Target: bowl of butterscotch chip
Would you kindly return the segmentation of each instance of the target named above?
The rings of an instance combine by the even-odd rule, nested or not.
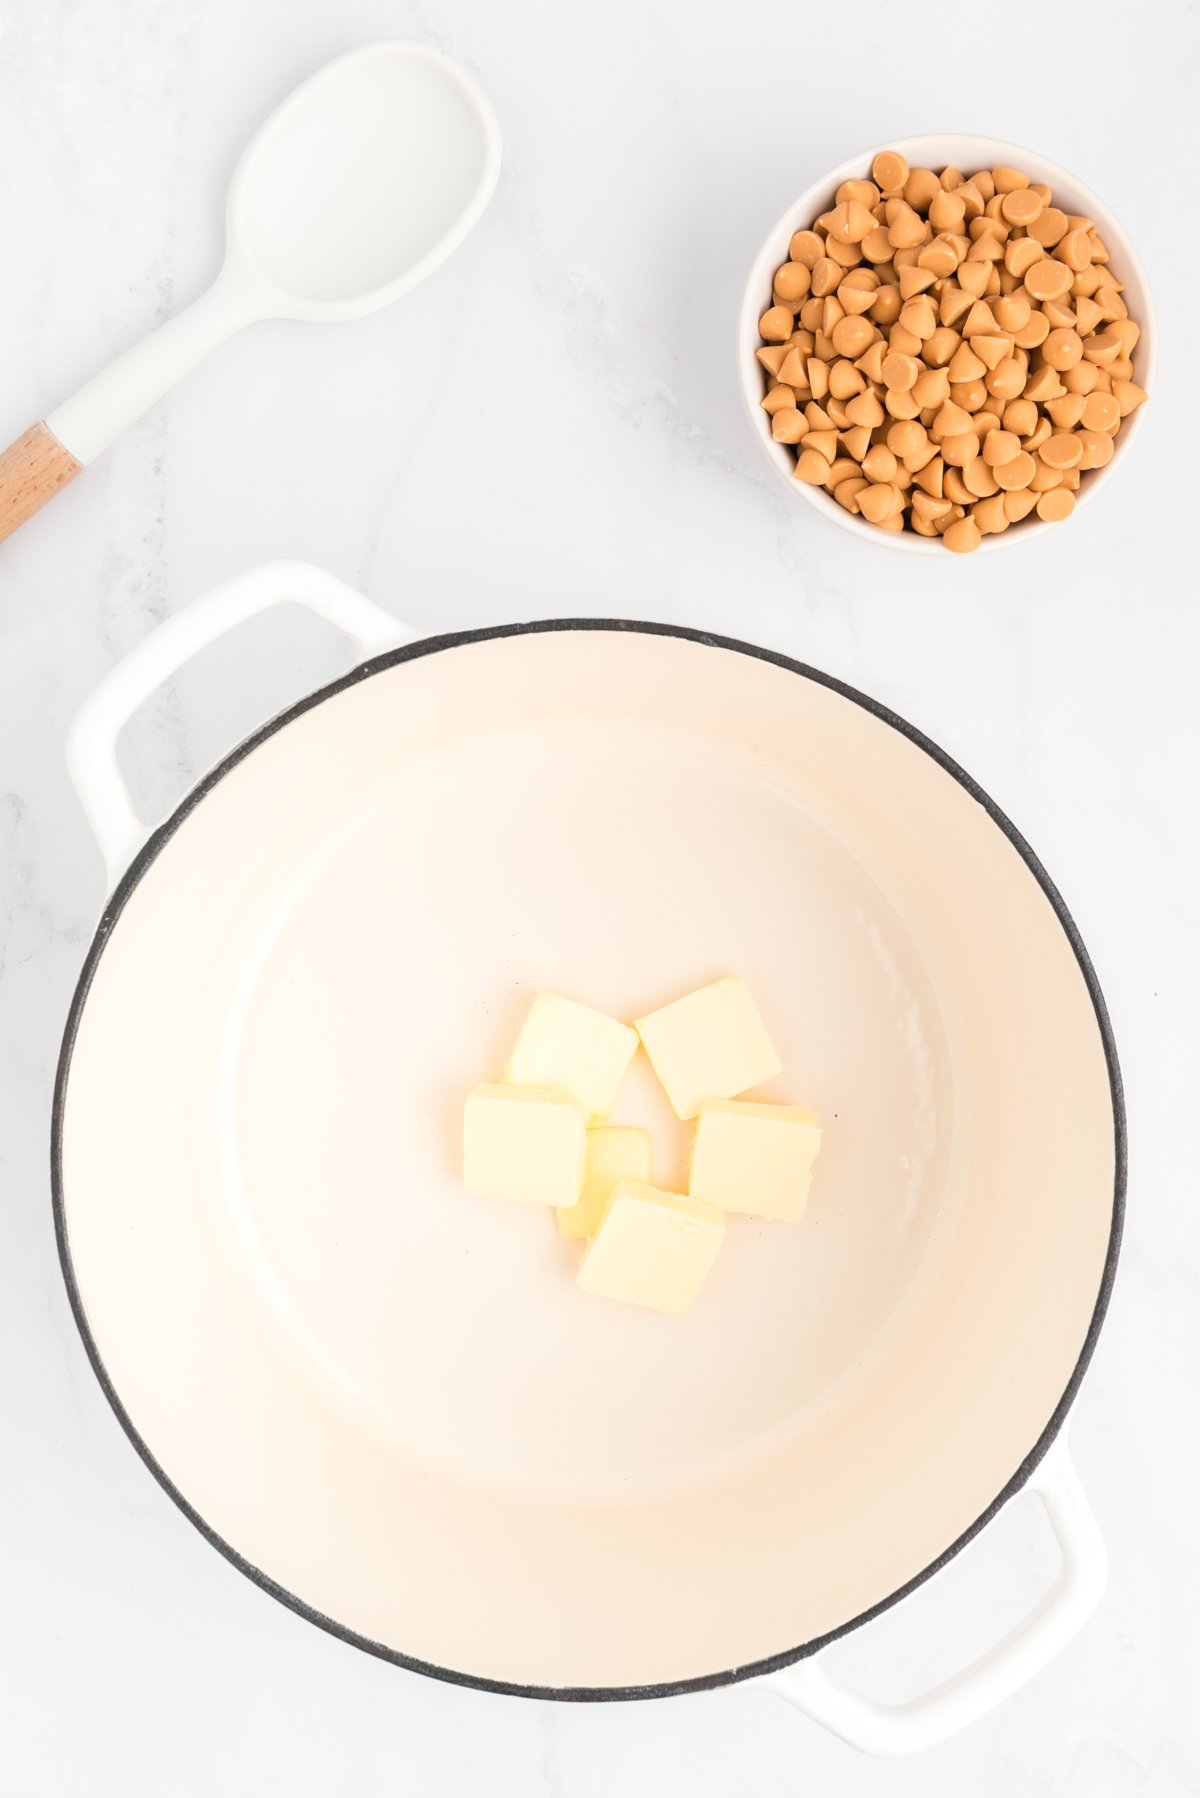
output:
[[[770,462],[790,490],[834,521],[871,540],[914,554],[971,553],[1023,540],[1065,522],[1108,481],[1141,428],[1153,375],[1155,333],[1148,284],[1130,240],[1109,209],[1067,170],[1028,150],[989,138],[938,136],[900,141],[853,157],[801,194],[772,230],[753,265],[739,318],[739,374],[751,422]]]

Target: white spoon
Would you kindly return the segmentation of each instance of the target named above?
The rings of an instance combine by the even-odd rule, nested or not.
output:
[[[410,42],[386,42],[352,51],[311,76],[269,117],[245,150],[228,191],[226,258],[209,292],[120,357],[0,455],[0,540],[21,524],[220,343],[249,323],[274,317],[332,323],[376,311],[413,288],[447,257],[477,222],[495,187],[501,156],[499,129],[489,103],[474,81],[438,51]]]

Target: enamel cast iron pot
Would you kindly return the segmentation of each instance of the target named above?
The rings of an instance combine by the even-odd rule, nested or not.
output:
[[[667,626],[568,620],[412,640],[384,613],[316,568],[278,563],[229,582],[162,626],[105,680],[76,721],[71,771],[106,858],[111,889],[69,1016],[55,1096],[54,1193],[62,1263],[80,1331],[104,1391],[146,1465],[212,1544],[266,1590],[315,1623],[399,1665],[493,1690],[577,1699],[660,1695],[757,1677],[853,1744],[884,1754],[919,1749],[985,1712],[1049,1660],[1099,1602],[1105,1554],[1066,1453],[1063,1425],[1095,1343],[1114,1271],[1123,1199],[1124,1131],[1119,1075],[1103,1001],[1084,948],[1051,881],[1013,826],[947,755],[877,703],[784,656]],[[470,1200],[461,1189],[458,1137],[464,1093],[498,1073],[534,989],[551,987],[628,1018],[727,971],[746,976],[760,1000],[786,1072],[764,1095],[813,1106],[826,1126],[807,1216],[796,1226],[740,1219],[694,1311],[678,1320],[586,1297],[573,1284],[575,1253],[540,1209]],[[122,723],[188,656],[252,613],[283,600],[305,604],[355,642],[361,664],[242,743],[151,833],[134,813],[113,752]],[[867,1702],[823,1671],[821,1649],[931,1577],[1026,1484],[1040,1495],[1062,1551],[1057,1583],[1011,1635],[944,1686],[897,1708]],[[678,1182],[687,1150],[639,1057],[617,1115],[654,1124],[658,1182]]]

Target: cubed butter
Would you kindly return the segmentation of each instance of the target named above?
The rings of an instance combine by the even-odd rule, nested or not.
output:
[[[586,1116],[583,1106],[572,1096],[552,1089],[481,1085],[466,1098],[464,1120],[464,1181],[467,1191],[476,1196],[558,1207],[575,1205],[582,1189],[586,1164]]]
[[[595,1235],[581,1260],[577,1281],[585,1292],[647,1307],[672,1315],[682,1315],[693,1303],[722,1245],[726,1226],[721,1209],[692,1197],[666,1192],[640,1181],[624,1178],[615,1183]]]
[[[590,1123],[607,1118],[639,1042],[635,1030],[601,1012],[547,991],[536,995],[504,1072],[504,1082],[515,1087],[554,1088],[573,1095],[585,1108]]]
[[[729,976],[697,990],[636,1021],[637,1031],[677,1116],[684,1121],[695,1117],[704,1099],[732,1098],[779,1073],[781,1065],[745,981]]]
[[[614,1184],[624,1176],[646,1184],[651,1179],[651,1138],[648,1131],[635,1127],[601,1126],[587,1130],[586,1170],[583,1190],[576,1204],[558,1209],[557,1221],[560,1232],[570,1239],[584,1239],[594,1234]]]
[[[811,1111],[789,1106],[711,1098],[701,1104],[692,1147],[689,1192],[723,1211],[793,1221],[802,1215],[807,1200],[812,1166],[822,1139],[818,1119]]]

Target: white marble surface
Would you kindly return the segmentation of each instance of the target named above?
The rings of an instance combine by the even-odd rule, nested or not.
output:
[[[262,326],[221,353],[0,552],[0,1385],[6,1445],[0,1476],[0,1788],[18,1798],[401,1791],[538,1795],[791,1793],[1177,1798],[1200,1791],[1197,1367],[1195,796],[1194,388],[1169,377],[1190,350],[1199,268],[1180,220],[1195,161],[1196,8],[1049,5],[1028,18],[1028,51],[986,10],[957,9],[953,35],[881,0],[827,10],[768,0],[749,10],[624,0],[593,8],[523,0],[7,0],[0,12],[0,328],[4,440],[203,284],[218,255],[222,188],[247,132],[296,79],[342,48],[383,35],[419,35],[465,59],[494,97],[508,145],[501,188],[483,227],[428,286],[389,314],[333,331]],[[1112,1552],[1104,1609],[1056,1665],[991,1721],[911,1765],[861,1760],[767,1694],[745,1688],[653,1705],[565,1709],[441,1687],[360,1656],[274,1605],[208,1549],[138,1463],[103,1401],[71,1324],[54,1252],[46,1171],[50,1086],[62,1020],[101,897],[100,866],[63,769],[67,720],[101,674],[154,624],[226,573],[280,553],[321,561],[427,628],[559,612],[643,614],[733,632],[793,652],[865,688],[920,724],[972,770],[1031,838],[1072,906],[1108,992],[1128,1087],[1133,1162],[1126,1245],[1115,1301],[1076,1415],[1074,1446]],[[732,366],[732,321],[744,268],[768,223],[813,176],[866,142],[926,129],[982,130],[1032,144],[1074,168],[1113,204],[1141,247],[1159,298],[1163,379],[1139,450],[1103,503],[1035,547],[965,564],[899,559],[833,530],[769,483],[741,415]],[[310,620],[276,615],[202,658],[128,732],[128,769],[151,816],[243,730],[338,667],[340,646]],[[981,1645],[1049,1579],[1053,1558],[1031,1502],[1019,1501],[948,1576],[839,1650],[837,1664],[880,1695],[901,1694]]]

